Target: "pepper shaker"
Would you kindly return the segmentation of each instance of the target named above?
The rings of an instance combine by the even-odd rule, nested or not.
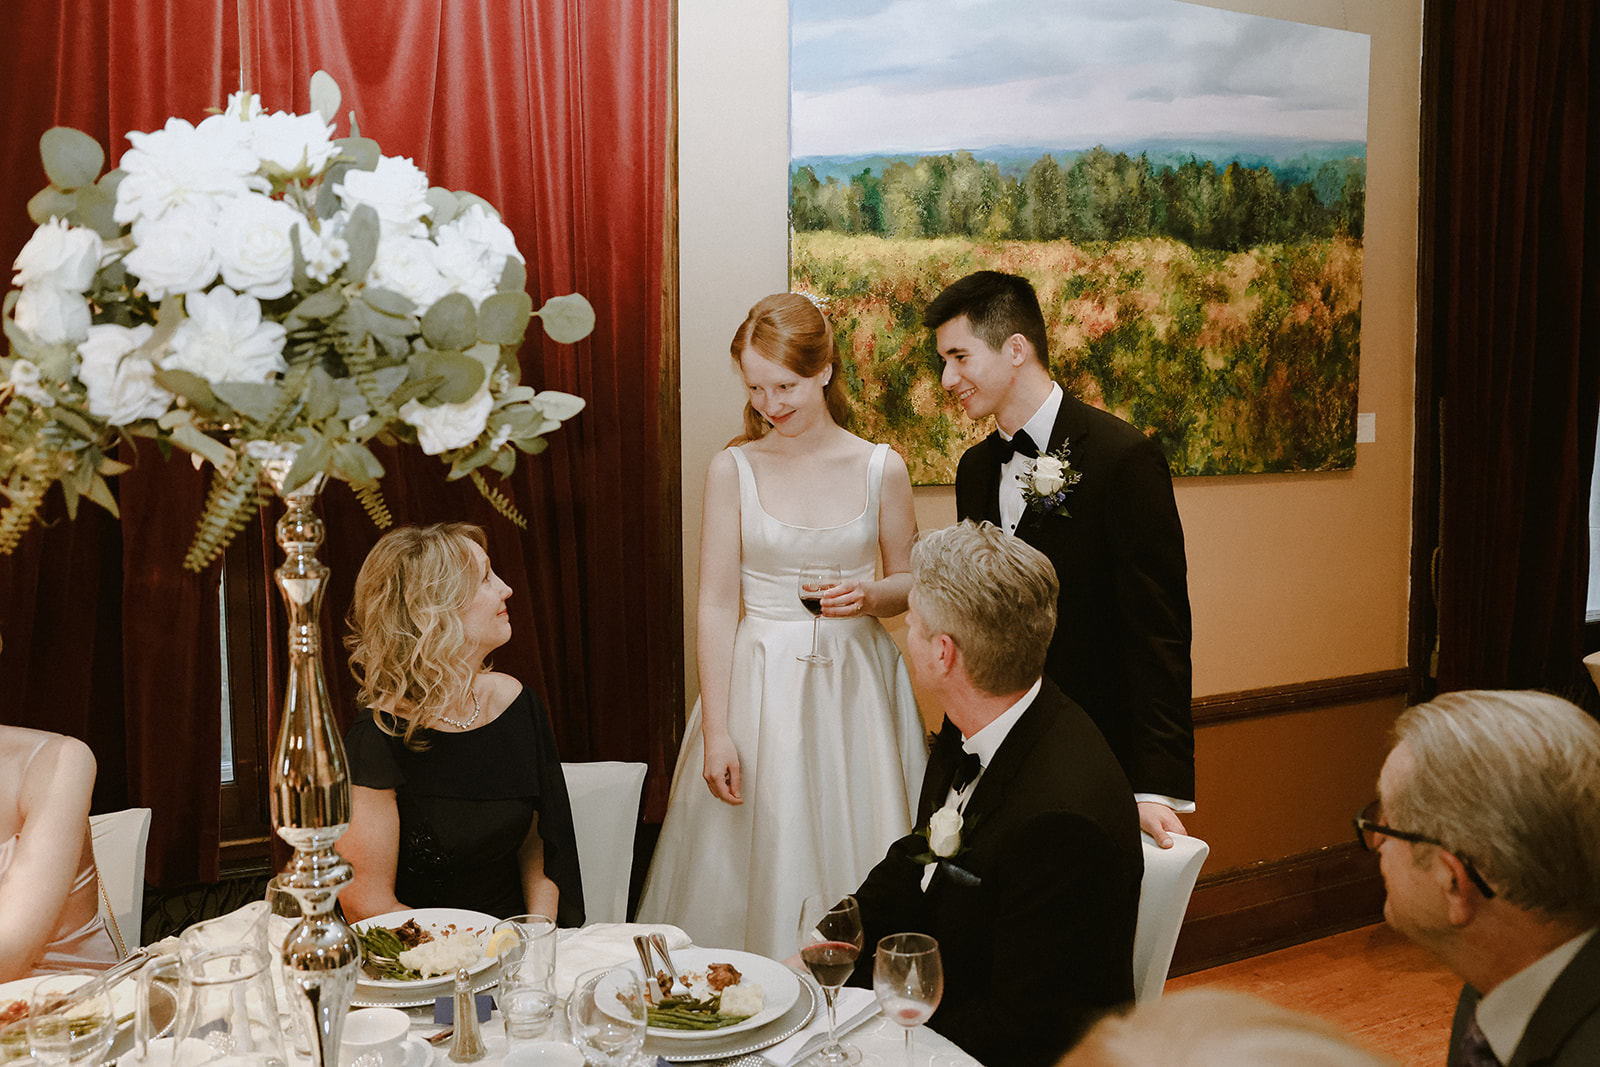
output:
[[[487,1052],[477,1014],[475,997],[467,968],[463,966],[457,969],[454,981],[454,1032],[449,1059],[459,1063],[470,1063],[484,1058]]]

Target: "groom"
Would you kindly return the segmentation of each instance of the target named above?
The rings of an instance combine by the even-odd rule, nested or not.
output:
[[[942,383],[973,420],[994,416],[999,429],[962,454],[956,477],[957,517],[990,521],[1041,550],[1052,561],[1060,582],[1056,624],[1044,673],[1089,714],[1118,758],[1137,796],[1141,826],[1165,848],[1172,832],[1185,832],[1177,813],[1194,810],[1193,732],[1191,714],[1191,625],[1183,534],[1166,461],[1157,445],[1130,425],[1071,396],[1050,378],[1045,323],[1032,285],[1019,276],[984,270],[959,279],[934,298],[923,316],[944,362]],[[1038,453],[1065,458],[1079,479],[1052,477],[1050,461],[1035,463]]]
[[[930,755],[919,802],[918,831],[894,843],[857,891],[866,939],[852,984],[871,985],[876,941],[895,932],[921,931],[939,940],[945,984],[942,1002],[928,1024],[990,1067],[1042,1067],[1055,1061],[1100,1013],[1132,999],[1132,949],[1143,864],[1135,807],[1126,778],[1102,737],[1082,710],[1041,674],[1054,625],[1056,573],[1046,556],[992,526],[968,522],[922,536],[913,548],[906,659],[921,689],[938,697],[948,714]]]

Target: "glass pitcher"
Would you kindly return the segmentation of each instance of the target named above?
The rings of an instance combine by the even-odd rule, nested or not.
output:
[[[267,904],[256,902],[226,917],[192,926],[179,936],[179,953],[154,959],[141,970],[138,1003],[137,1058],[150,1067],[191,1067],[285,1067],[286,1060],[272,978],[272,959],[266,947]],[[151,1063],[150,986],[160,975],[177,973],[178,1003],[170,1060],[157,1054]]]

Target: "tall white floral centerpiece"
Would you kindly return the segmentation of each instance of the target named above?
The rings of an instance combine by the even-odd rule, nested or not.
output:
[[[215,559],[270,492],[288,504],[276,531],[287,558],[275,573],[289,612],[290,671],[272,775],[273,823],[297,852],[283,880],[300,899],[305,917],[284,948],[291,993],[324,1067],[334,1067],[359,960],[354,939],[333,908],[352,871],[333,847],[350,820],[349,783],[317,645],[317,615],[328,569],[315,558],[324,531],[312,505],[325,478],[347,481],[378,525],[388,524],[372,442],[413,443],[449,464],[451,478],[468,477],[498,511],[520,524],[521,516],[484,473],[509,474],[519,454],[543,451],[546,435],[584,407],[580,397],[521,386],[516,351],[533,316],[556,342],[573,343],[593,330],[594,311],[580,294],[554,297],[534,312],[521,253],[495,209],[478,196],[436,188],[409,159],[384,156],[351,120],[350,137],[333,136],[341,93],[322,71],[312,78],[313,114],[270,112],[246,92],[197,124],[171,117],[161,130],[131,133],[119,167],[104,175],[102,146],[80,131],[55,127],[40,140],[49,185],[28,204],[38,229],[20,253],[1,317],[9,351],[0,360],[0,555],[12,552],[56,485],[71,516],[84,498],[117,513],[107,479],[128,468],[111,453],[138,436],[183,449],[216,472],[184,565],[198,572]]]

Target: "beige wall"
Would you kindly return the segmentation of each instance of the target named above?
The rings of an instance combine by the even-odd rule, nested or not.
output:
[[[1328,474],[1179,479],[1175,490],[1186,533],[1194,623],[1194,693],[1198,696],[1405,667],[1406,660],[1411,474],[1421,21],[1421,0],[1236,0],[1209,5],[1367,33],[1372,39],[1360,411],[1375,416],[1376,441],[1358,446],[1354,471]],[[709,459],[738,429],[743,394],[728,357],[728,340],[750,305],[762,295],[787,288],[787,7],[747,0],[680,0],[681,292],[685,582],[688,694],[697,693],[693,632],[701,487]],[[1207,729],[1197,739],[1201,813],[1194,818],[1224,866],[1275,858],[1343,839],[1347,801],[1369,793],[1396,701]],[[938,487],[917,490],[918,522],[927,529],[954,519],[953,491]],[[1319,758],[1325,773],[1284,776],[1303,757]]]

